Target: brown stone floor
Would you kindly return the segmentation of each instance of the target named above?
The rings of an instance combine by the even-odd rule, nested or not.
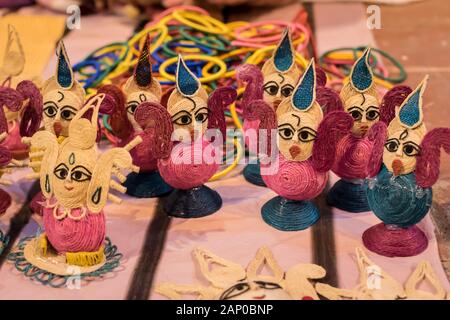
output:
[[[425,74],[430,74],[430,79],[424,99],[424,115],[428,129],[444,126],[450,128],[450,105],[448,99],[450,88],[450,8],[448,1],[436,0],[426,0],[426,1],[403,6],[381,6],[381,28],[373,32],[379,48],[386,50],[395,57],[399,59],[406,69],[408,76],[406,83],[411,86],[416,86]],[[448,276],[450,276],[450,203],[449,191],[450,179],[450,155],[442,154],[441,159],[441,176],[439,181],[433,188],[435,194],[432,215],[437,228],[437,234],[440,241],[440,251],[442,260]]]

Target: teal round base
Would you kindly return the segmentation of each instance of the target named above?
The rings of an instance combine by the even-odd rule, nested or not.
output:
[[[198,218],[210,215],[218,211],[222,205],[222,200],[219,194],[215,191],[204,185],[188,190],[175,189],[166,199],[164,210],[169,216],[181,218]]]
[[[152,171],[150,172],[142,172],[136,173],[132,172],[127,176],[127,180],[124,182],[124,186],[127,188],[126,193],[131,196],[138,198],[149,198],[160,197],[164,196],[168,194],[174,189],[166,183],[161,176],[158,171]]]
[[[266,187],[266,185],[261,176],[260,168],[260,164],[259,162],[257,163],[247,164],[245,168],[244,169],[243,173],[245,180],[252,184],[259,186]]]
[[[320,217],[319,210],[311,201],[303,201],[289,200],[280,196],[277,196],[264,204],[261,211],[263,220],[269,225],[281,231],[300,231],[308,228],[317,222]]]
[[[359,213],[364,212],[371,211],[368,201],[367,196],[366,188],[364,184],[355,183],[341,179],[335,183],[329,191],[327,197],[327,203],[331,206],[348,212],[355,213]]]
[[[36,237],[27,237],[22,239],[21,239],[16,249],[7,256],[7,258],[12,264],[13,262],[16,269],[27,277],[44,285],[56,288],[62,288],[68,286],[68,281],[72,281],[74,275],[63,276],[54,274],[36,267],[27,260],[24,255],[24,251],[25,247],[29,241]],[[104,252],[106,260],[103,266],[95,271],[78,275],[80,280],[91,281],[101,277],[117,268],[120,264],[120,261],[123,255],[117,251],[117,247],[113,245],[110,239],[106,236],[104,244]]]

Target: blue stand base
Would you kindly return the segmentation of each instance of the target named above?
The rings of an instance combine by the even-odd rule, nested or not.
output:
[[[260,169],[260,164],[259,162],[257,163],[249,164],[248,163],[244,169],[243,173],[245,180],[255,185],[260,186],[266,187],[266,185],[261,176]]]
[[[333,185],[329,192],[327,196],[327,202],[329,205],[345,211],[355,213],[366,212],[371,210],[368,203],[366,189],[364,184],[360,184],[354,183],[341,179]]]
[[[127,189],[126,194],[134,197],[141,198],[145,198],[160,197],[166,195],[172,191],[172,187],[165,182],[157,171],[152,171],[150,172],[144,172],[136,173],[132,172],[128,175],[124,185]]]
[[[314,224],[320,217],[318,209],[311,201],[301,201],[289,200],[279,196],[277,196],[264,204],[261,211],[263,220],[272,227],[282,231],[297,231],[306,229]]]
[[[221,208],[222,204],[222,200],[219,194],[215,191],[204,185],[188,190],[175,189],[167,198],[164,207],[165,212],[170,216],[181,218],[198,218],[213,214]]]

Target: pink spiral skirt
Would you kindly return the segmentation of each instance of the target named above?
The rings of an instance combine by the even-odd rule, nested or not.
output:
[[[100,247],[103,243],[105,238],[105,217],[103,211],[96,214],[87,211],[85,217],[80,220],[74,220],[66,216],[66,217],[60,220],[55,219],[53,215],[53,208],[44,207],[43,212],[43,222],[46,235],[53,248],[59,253],[74,252],[91,252],[98,251]],[[81,213],[81,209],[72,209],[71,214],[73,216],[79,216]],[[58,212],[59,216],[62,212]]]
[[[312,199],[319,195],[325,187],[328,179],[328,174],[315,171],[311,164],[310,160],[299,162],[286,160],[280,152],[279,157],[279,169],[276,168],[276,164],[272,164],[268,167],[261,164],[262,169],[261,170],[262,177],[267,186],[281,196],[290,200],[307,200]],[[265,170],[269,169],[269,167],[274,174],[265,174]]]
[[[216,153],[211,143],[203,139],[200,143],[198,142],[186,144],[187,143],[179,143],[173,147],[171,154],[168,158],[158,160],[158,170],[163,179],[172,187],[178,189],[186,190],[201,186],[205,183],[216,173],[219,168],[219,162],[215,159],[213,159]]]
[[[373,143],[367,138],[358,138],[351,134],[347,134],[338,144],[336,150],[336,156],[332,171],[340,177],[346,180],[363,179],[367,177],[369,173],[368,170],[368,166],[373,147]]]

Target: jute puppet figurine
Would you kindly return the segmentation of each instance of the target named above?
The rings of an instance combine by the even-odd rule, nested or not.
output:
[[[276,110],[282,100],[290,96],[300,76],[300,71],[295,60],[295,51],[292,42],[290,31],[286,28],[273,54],[264,64],[261,71],[256,65],[244,65],[237,70],[237,74],[238,80],[246,84],[246,88],[241,102],[244,112],[244,116],[243,129],[246,136],[246,142],[251,153],[256,153],[256,149],[251,147],[257,145],[256,138],[256,132],[259,127],[259,120],[249,120],[247,116],[247,106],[253,101],[262,99],[275,110]],[[250,158],[250,163],[246,166],[243,173],[246,180],[253,184],[261,186],[266,186],[260,174],[260,163]]]
[[[316,69],[312,60],[296,86],[291,97],[285,99],[275,111],[262,100],[256,100],[249,105],[249,119],[260,119],[260,128],[267,131],[261,131],[260,141],[266,132],[267,150],[260,150],[262,177],[269,188],[279,195],[267,202],[262,208],[262,216],[265,222],[275,228],[285,231],[293,231],[306,229],[315,223],[319,218],[319,212],[315,205],[309,200],[319,195],[325,187],[328,179],[328,172],[333,164],[336,145],[341,137],[351,128],[353,122],[350,116],[342,111],[327,111],[325,115],[316,98]],[[272,143],[277,139],[277,144]],[[274,148],[273,144],[279,147]]]
[[[106,254],[111,252],[111,244],[105,240],[105,214],[103,209],[108,199],[117,204],[122,201],[110,192],[112,188],[124,194],[125,188],[111,177],[115,175],[121,181],[124,177],[120,170],[139,171],[132,163],[132,158],[129,151],[142,140],[138,137],[123,148],[113,148],[100,154],[96,146],[98,112],[105,95],[99,94],[90,100],[73,118],[69,125],[68,136],[62,143],[58,143],[58,138],[52,131],[39,131],[30,139],[25,139],[31,146],[44,151],[39,173],[31,175],[39,176],[41,188],[45,199],[43,211],[43,222],[44,232],[35,238],[27,239],[20,244],[23,262],[54,276],[67,276],[71,271],[70,265],[78,267],[82,275],[96,271],[100,274],[105,271],[105,266],[111,268]],[[91,119],[85,118],[86,114],[91,114]]]
[[[121,90],[112,85],[107,85],[100,88],[98,92],[104,92],[116,97],[118,104],[110,118],[110,124],[114,133],[117,135],[120,140],[119,145],[125,145],[137,136],[142,134],[143,129],[136,121],[134,117],[135,111],[139,104],[146,102],[160,103],[162,96],[162,89],[157,79],[152,74],[150,59],[150,39],[148,35],[142,49],[136,66],[133,75],[126,81]],[[127,188],[127,194],[140,198],[157,197],[168,194],[172,189],[161,177],[157,169],[157,159],[153,156],[150,143],[144,143],[139,145],[131,151],[134,164],[140,167],[139,173],[130,172],[124,184]]]
[[[199,285],[189,285],[166,283],[157,285],[155,291],[159,294],[172,299],[182,299],[188,296],[192,296],[204,300],[319,300],[317,294],[311,281],[323,278],[327,272],[321,267],[313,264],[297,264],[285,272],[276,261],[271,251],[266,247],[261,247],[245,269],[238,264],[220,257],[202,248],[196,248],[193,253],[196,261],[204,278],[209,282],[209,286]],[[263,273],[264,268],[268,270],[269,274]]]
[[[427,235],[416,226],[428,213],[432,202],[432,187],[438,179],[440,163],[440,149],[444,148],[445,152],[450,153],[450,128],[437,128],[427,132],[423,117],[422,103],[422,97],[429,77],[425,78],[415,90],[411,92],[396,111],[395,117],[390,123],[387,129],[387,136],[382,153],[383,166],[374,179],[368,181],[366,187],[368,202],[371,209],[382,222],[366,230],[363,235],[364,245],[370,250],[384,256],[411,256],[419,254],[427,248],[428,242]]]
[[[368,258],[361,248],[356,248],[356,256],[359,273],[359,281],[358,285],[351,289],[346,289],[336,288],[326,284],[321,283],[317,283],[315,287],[318,293],[325,298],[332,300],[401,300],[407,299],[418,300],[442,300],[447,299],[448,295],[431,265],[428,261],[421,261],[408,278],[404,284],[398,281]],[[422,281],[427,281],[432,290],[428,291],[418,288]]]
[[[363,212],[370,211],[364,186],[364,181],[370,174],[370,161],[380,160],[381,155],[374,152],[384,143],[382,135],[378,133],[383,124],[387,125],[394,116],[393,105],[399,97],[405,97],[409,92],[406,86],[398,86],[388,92],[381,102],[379,96],[370,64],[371,49],[367,48],[352,67],[349,82],[345,84],[340,93],[344,111],[350,114],[354,120],[353,126],[346,136],[339,142],[336,152],[336,160],[331,170],[341,178],[329,191],[327,201],[330,205],[348,212]]]
[[[19,36],[16,30],[12,25],[8,25],[7,32],[7,42],[2,66],[0,68],[0,79],[1,83],[0,90],[0,105],[3,109],[4,113],[0,113],[0,122],[2,122],[2,126],[7,122],[7,137],[3,140],[2,145],[10,151],[14,159],[22,160],[28,157],[29,150],[27,145],[23,144],[21,140],[22,137],[28,137],[35,133],[39,128],[42,120],[42,97],[38,88],[32,81],[26,80],[18,80],[23,71],[25,64],[25,56]],[[13,82],[17,84],[15,89],[11,88]]]
[[[142,136],[143,142],[149,150],[148,156],[158,160],[158,170],[162,177],[174,190],[169,196],[165,204],[165,210],[168,215],[185,218],[193,218],[205,216],[213,213],[220,209],[222,202],[220,195],[215,191],[204,185],[218,170],[222,157],[222,150],[226,127],[224,112],[225,108],[236,100],[236,91],[230,87],[218,88],[209,96],[196,77],[187,67],[181,56],[178,61],[176,73],[176,87],[171,93],[168,99],[166,108],[157,103],[151,102],[145,102],[140,104],[135,112],[135,120],[144,130]]]
[[[63,42],[60,41],[57,48],[57,61],[55,75],[45,81],[41,90],[43,98],[42,115],[43,130],[53,133],[57,138],[60,144],[68,137],[70,124],[77,112],[83,108],[86,96],[82,85],[76,80]],[[42,214],[40,202],[44,199],[42,193],[38,192],[32,201],[30,207],[33,212],[40,215]],[[35,164],[40,162],[43,153],[42,150],[31,149],[30,160],[35,171],[39,171],[39,166]],[[114,104],[111,96],[107,94],[100,108],[100,113],[112,113]],[[97,133],[97,140],[100,140],[100,130]]]

